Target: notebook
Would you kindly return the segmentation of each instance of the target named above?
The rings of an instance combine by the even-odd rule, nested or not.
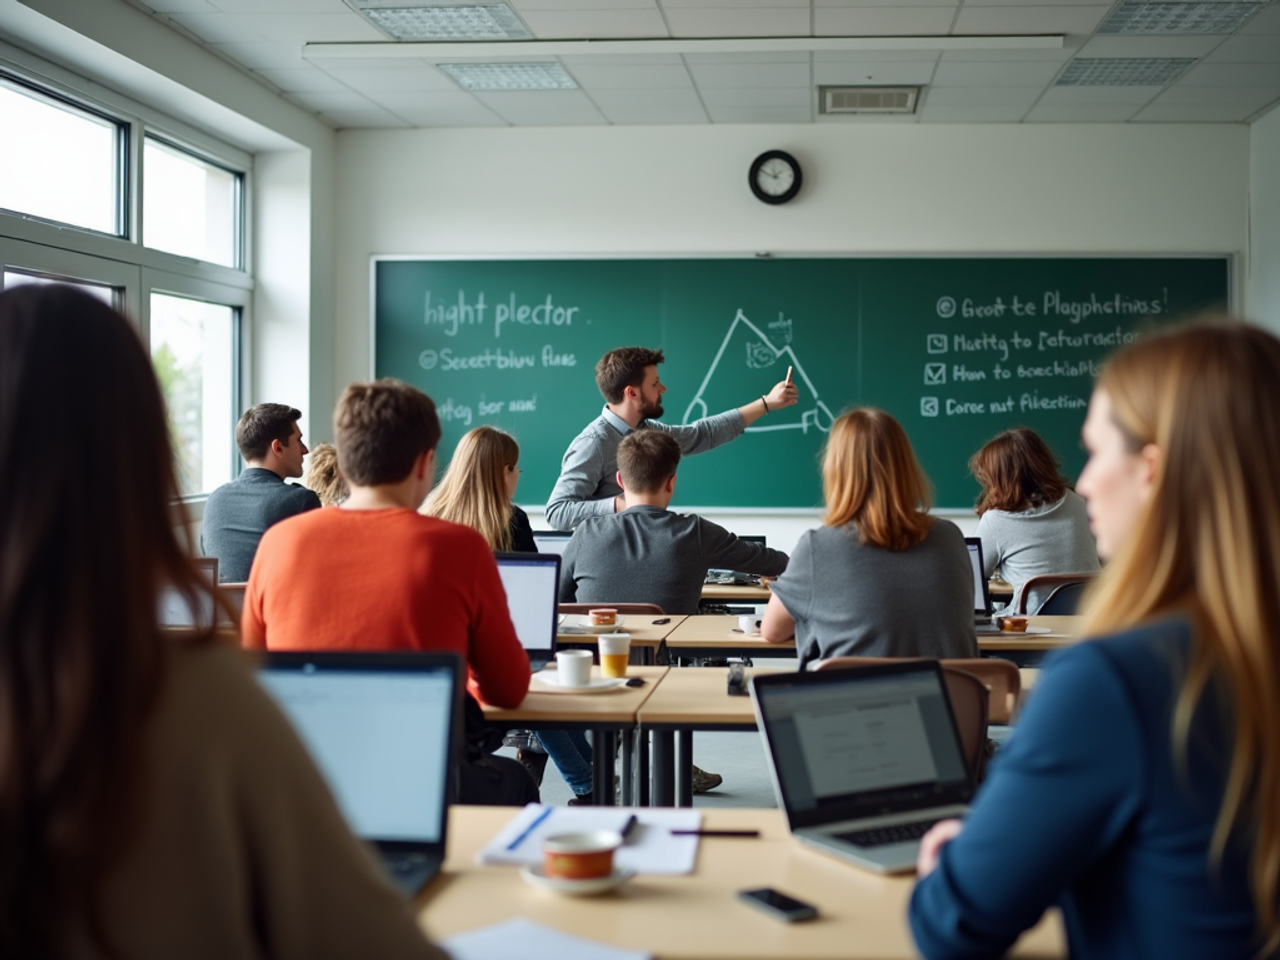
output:
[[[989,583],[986,575],[981,540],[975,537],[966,537],[965,540],[974,580],[974,623],[978,634],[1000,633],[999,629],[992,621],[993,610],[989,592]]]
[[[907,872],[915,867],[921,835],[936,821],[965,814],[973,789],[940,667],[936,661],[906,661],[882,666],[759,676],[752,681],[754,709],[764,742],[779,805],[785,811],[792,834],[802,843],[881,873]]]
[[[394,883],[407,895],[414,895],[438,873],[444,860],[452,761],[461,736],[461,693],[465,673],[461,659],[451,653],[320,653],[268,652],[259,674],[262,684],[288,716],[327,781],[353,833],[375,846]]]
[[[535,530],[533,534],[533,538],[539,552],[544,553],[563,554],[572,535],[572,531]]]
[[[510,615],[518,636],[529,657],[532,670],[541,670],[554,656],[558,622],[558,605],[561,557],[555,553],[497,553],[496,558],[507,599]]]

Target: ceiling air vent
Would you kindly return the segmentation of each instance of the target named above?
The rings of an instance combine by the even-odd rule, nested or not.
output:
[[[879,114],[914,114],[919,95],[920,87],[825,86],[819,88],[820,113],[830,115]]]

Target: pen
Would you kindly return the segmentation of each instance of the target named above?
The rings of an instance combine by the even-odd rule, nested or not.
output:
[[[507,847],[507,851],[513,851],[545,820],[550,816],[553,811],[553,807],[547,806]]]
[[[623,838],[624,844],[628,842],[635,829],[638,824],[638,819],[635,814],[631,814],[628,818],[624,826],[621,831],[621,835]]]
[[[666,624],[671,622],[671,617],[664,617],[651,621],[655,625],[661,625]]]
[[[757,830],[747,830],[685,829],[672,829],[669,833],[673,836],[725,837],[748,838],[758,838],[761,833]]]

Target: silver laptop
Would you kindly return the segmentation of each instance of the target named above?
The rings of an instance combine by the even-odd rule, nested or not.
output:
[[[558,604],[561,557],[555,553],[499,553],[495,555],[506,595],[511,618],[517,634],[530,659],[531,670],[540,670],[554,658],[558,621]]]
[[[793,835],[803,843],[881,873],[907,872],[915,868],[920,838],[936,821],[965,814],[973,789],[940,667],[936,661],[905,661],[901,664],[753,677],[753,707],[764,741],[779,805],[784,809]]]
[[[974,580],[974,622],[977,634],[997,634],[1001,631],[992,621],[993,610],[989,590],[989,582],[986,574],[981,539],[974,537],[966,537],[965,540]]]
[[[544,553],[563,554],[572,535],[572,531],[535,530],[533,534],[534,542],[539,552]]]
[[[444,860],[452,766],[461,738],[461,696],[465,674],[461,659],[451,653],[313,653],[277,652],[268,654],[259,674],[261,682],[292,722],[332,790],[353,833],[375,846],[394,883],[407,895],[414,895],[438,873]]]

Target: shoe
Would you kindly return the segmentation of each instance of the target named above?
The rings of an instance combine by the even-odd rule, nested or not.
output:
[[[692,794],[702,794],[714,789],[722,784],[723,780],[721,775],[707,772],[696,766],[692,766]]]
[[[536,736],[533,731],[513,729],[508,731],[502,738],[502,746],[510,748],[522,749],[527,748],[534,747],[536,743]]]
[[[516,757],[528,770],[539,788],[542,784],[544,771],[548,761],[548,754],[537,752],[527,748],[517,749]]]
[[[589,806],[594,805],[593,792],[574,796],[567,801],[567,805],[574,806]]]

